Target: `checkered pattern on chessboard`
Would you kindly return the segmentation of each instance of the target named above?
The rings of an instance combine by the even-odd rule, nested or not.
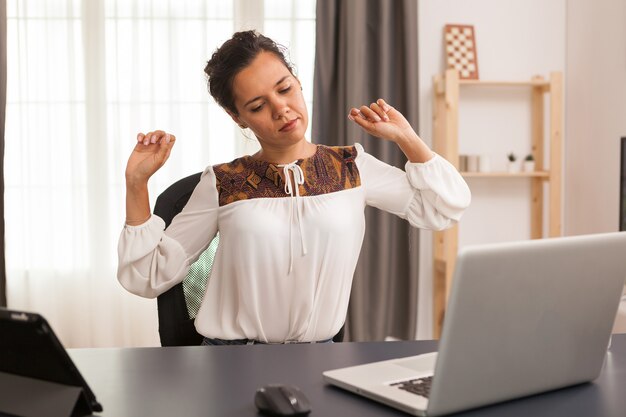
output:
[[[475,38],[473,25],[446,25],[444,29],[444,41],[445,47],[446,65],[448,69],[458,69],[460,79],[478,79],[478,69]]]

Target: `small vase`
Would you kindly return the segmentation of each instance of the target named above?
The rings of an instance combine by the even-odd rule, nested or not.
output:
[[[467,160],[467,172],[478,172],[478,164],[479,160],[477,155],[468,155]]]
[[[515,161],[509,161],[507,164],[507,171],[510,173],[514,173],[519,172],[519,170],[518,166]]]
[[[535,161],[524,161],[523,166],[524,173],[525,172],[534,172],[535,170]]]
[[[480,155],[478,159],[478,171],[483,173],[490,172],[491,168],[490,159],[488,155]]]

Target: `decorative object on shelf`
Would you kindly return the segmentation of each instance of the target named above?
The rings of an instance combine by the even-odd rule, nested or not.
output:
[[[507,167],[507,171],[511,173],[517,172],[518,170],[518,165],[516,164],[517,158],[517,156],[512,152],[508,154],[507,155],[508,162]]]
[[[491,168],[490,159],[489,155],[484,154],[479,156],[478,169],[479,172],[484,173],[491,172]]]
[[[467,172],[478,172],[479,164],[479,159],[478,155],[468,155],[467,158]]]
[[[523,164],[523,171],[526,172],[534,172],[535,170],[535,160],[532,154],[528,154],[525,158]]]
[[[444,54],[446,61],[446,67],[449,69],[457,69],[460,79],[479,79],[476,46],[473,25],[447,24],[444,28]]]
[[[459,163],[458,170],[461,172],[465,172],[467,171],[467,167],[468,157],[467,155],[460,154],[462,155],[459,155]]]

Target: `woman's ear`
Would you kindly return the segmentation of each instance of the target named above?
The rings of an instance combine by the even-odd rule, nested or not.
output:
[[[232,119],[240,128],[244,129],[248,127],[239,117],[239,116],[235,114],[231,111],[229,110],[225,110]]]

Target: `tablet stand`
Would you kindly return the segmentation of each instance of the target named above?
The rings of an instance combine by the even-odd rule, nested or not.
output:
[[[59,417],[82,416],[93,414],[86,400],[81,387],[67,385],[0,372],[0,412],[23,417],[38,417],[42,416]]]

